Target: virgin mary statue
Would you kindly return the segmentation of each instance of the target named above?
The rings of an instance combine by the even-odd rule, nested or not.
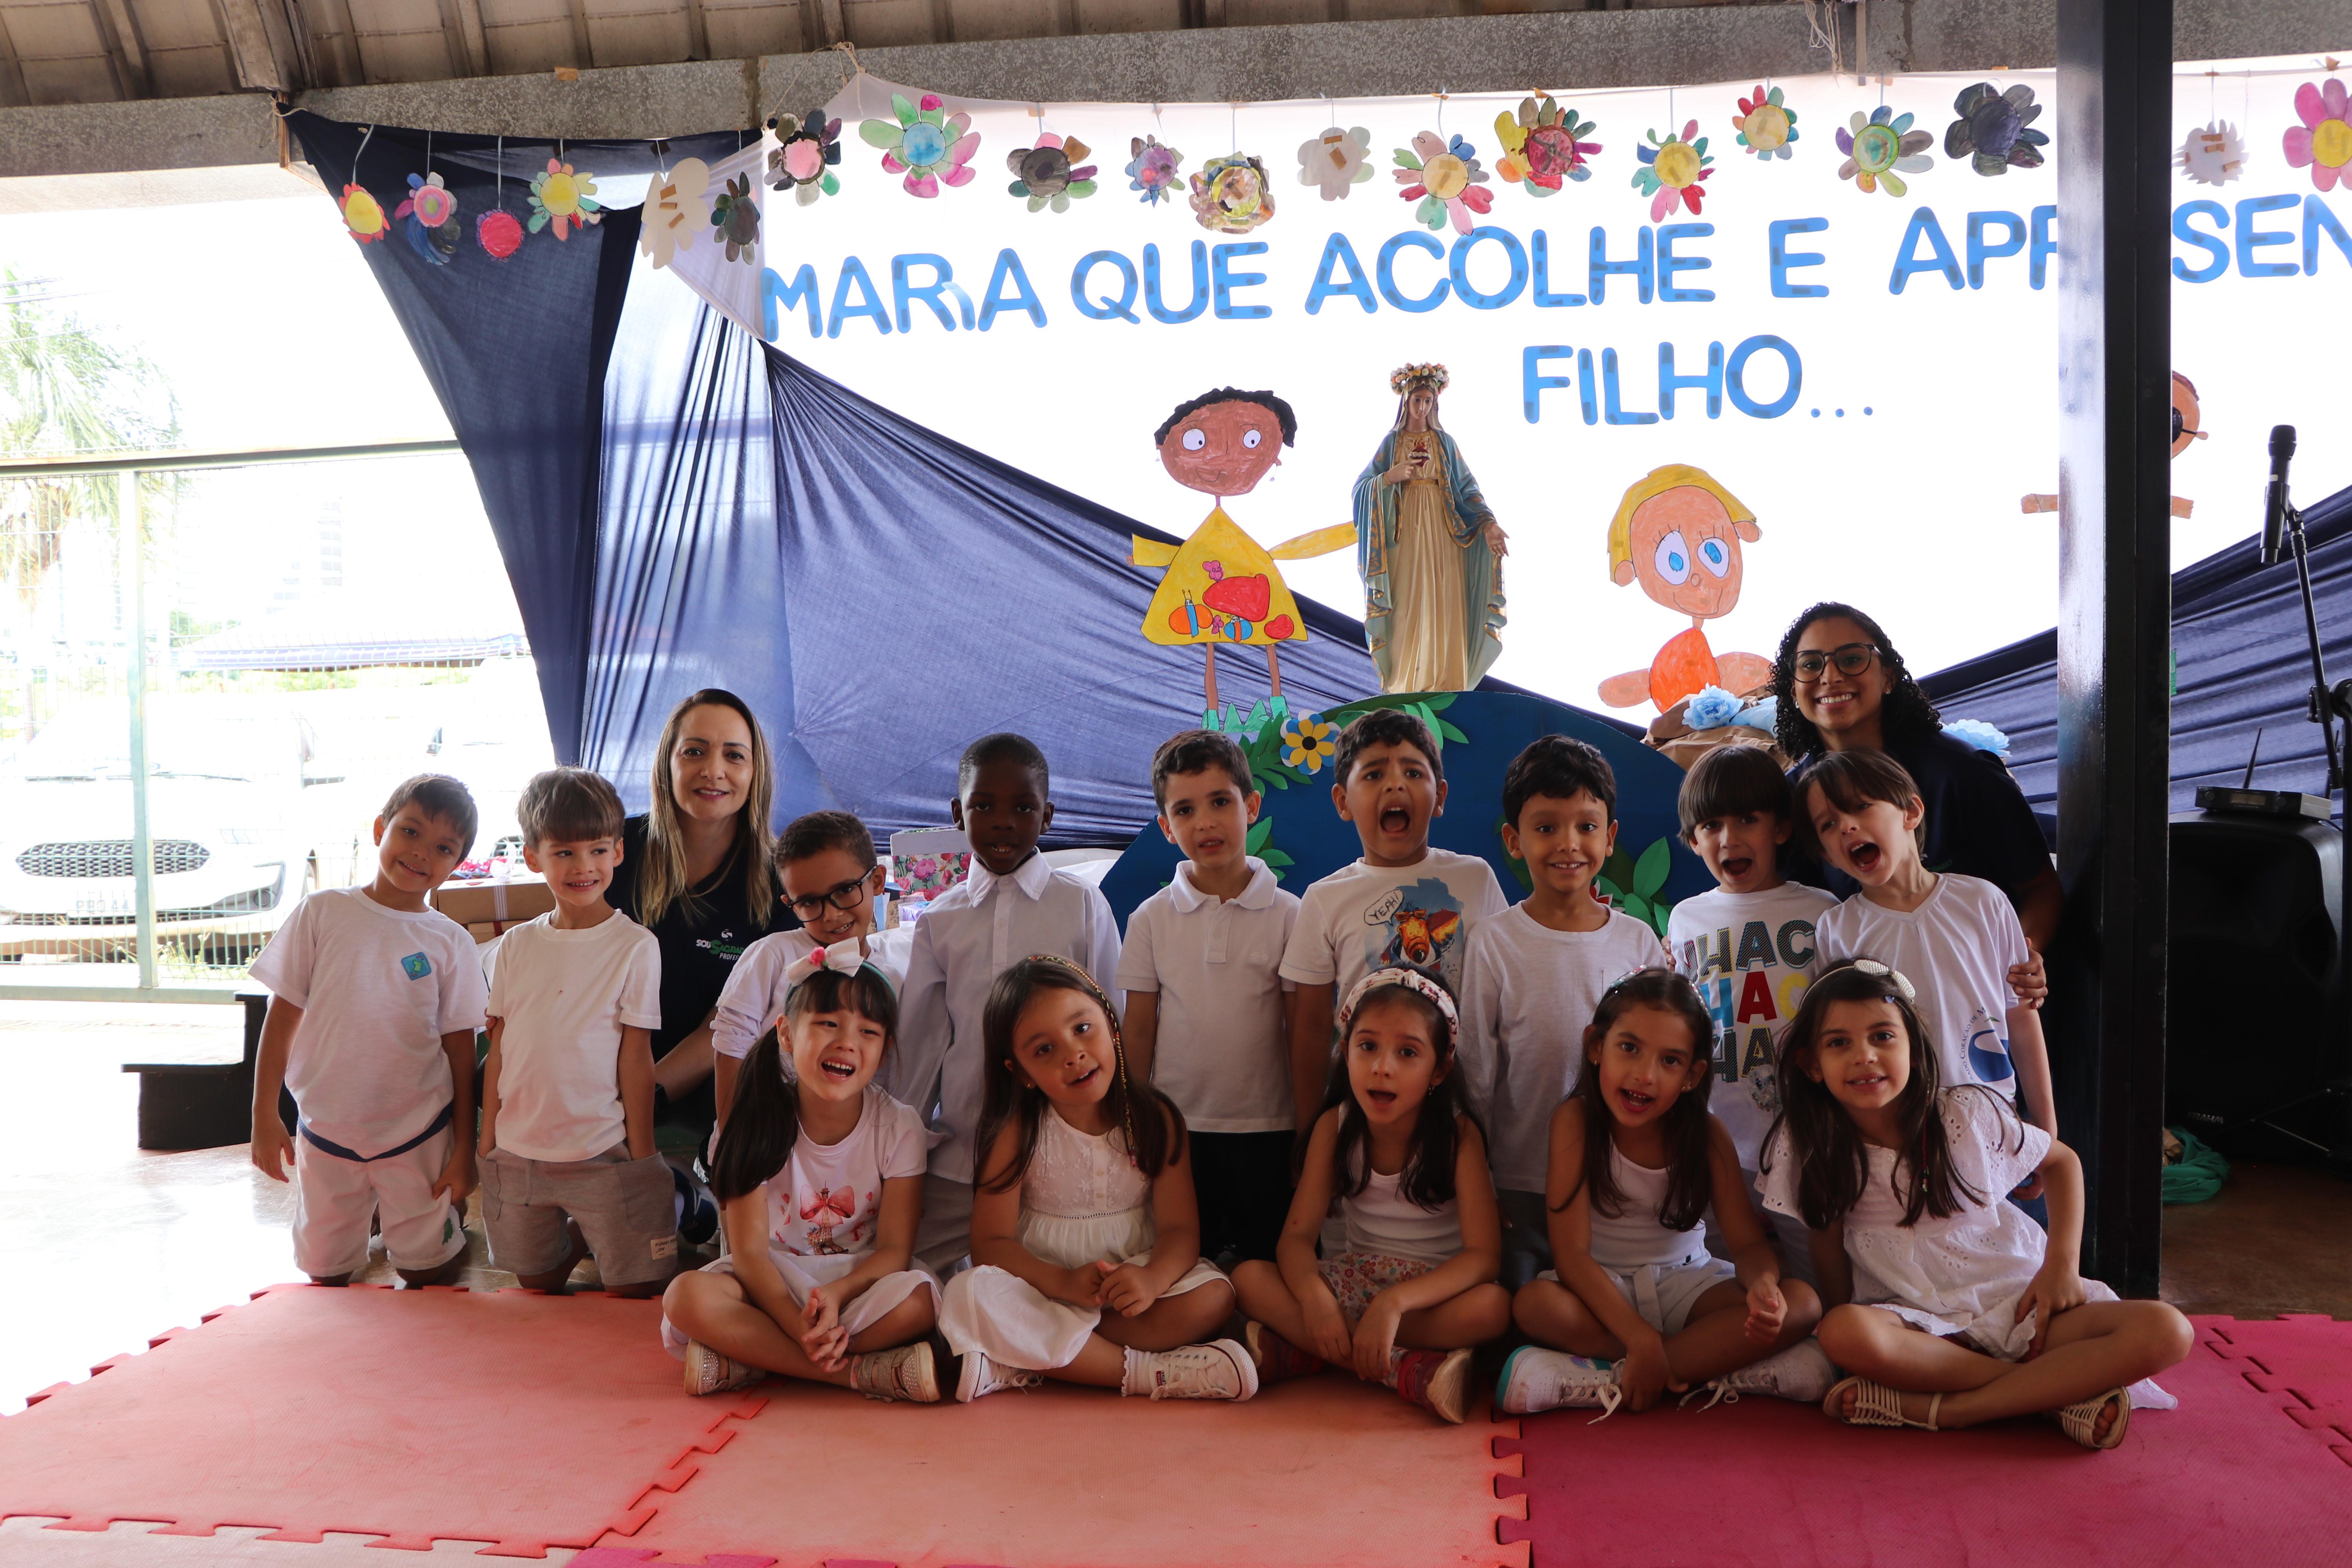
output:
[[[1474,688],[1500,653],[1499,633],[1507,618],[1500,567],[1507,540],[1453,439],[1439,425],[1438,398],[1450,378],[1442,363],[1403,365],[1390,377],[1399,399],[1396,421],[1353,488],[1360,574],[1365,585],[1367,640],[1385,692],[1457,691]]]

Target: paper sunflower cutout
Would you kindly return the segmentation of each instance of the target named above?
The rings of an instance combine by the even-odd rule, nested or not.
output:
[[[1190,177],[1190,203],[1202,227],[1227,233],[1246,233],[1270,220],[1275,214],[1275,202],[1263,162],[1254,155],[1236,153],[1209,159],[1199,172]]]
[[[2195,184],[2219,185],[2233,182],[2242,175],[2245,153],[2243,140],[2233,124],[2216,120],[2189,132],[2174,155],[2173,165]]]
[[[1976,173],[1988,177],[2004,174],[2010,167],[2034,168],[2044,162],[2040,148],[2049,143],[2048,134],[2030,128],[2042,112],[2030,86],[2017,83],[2001,94],[1988,81],[1967,86],[1955,99],[1954,107],[1959,117],[1947,130],[1943,148],[1949,158],[1969,157]]]
[[[1697,122],[1693,119],[1679,133],[1661,140],[1654,130],[1646,133],[1647,145],[1636,147],[1636,154],[1643,166],[1633,174],[1631,183],[1651,198],[1651,221],[1654,223],[1685,207],[1695,216],[1700,212],[1704,180],[1714,172],[1706,137],[1697,137]]]
[[[601,221],[601,204],[595,199],[596,186],[592,174],[576,172],[571,164],[551,157],[545,171],[533,176],[529,198],[534,210],[528,226],[532,233],[551,226],[557,240],[568,239],[569,227],[596,224]]]
[[[1801,138],[1795,127],[1798,115],[1785,106],[1783,89],[1776,84],[1768,90],[1760,84],[1754,89],[1751,97],[1738,100],[1738,112],[1733,119],[1737,144],[1763,160],[1792,158],[1792,143]]]
[[[525,237],[524,226],[515,216],[500,208],[486,213],[478,220],[477,237],[481,248],[494,259],[504,260],[511,257],[520,247]]]
[[[689,249],[710,224],[709,172],[705,161],[690,158],[677,163],[650,184],[644,207],[640,233],[640,248],[656,268],[670,266],[679,251]]]
[[[757,265],[761,218],[760,208],[752,194],[753,181],[748,171],[739,177],[723,183],[721,193],[712,202],[709,221],[725,245],[728,260]]]
[[[1579,119],[1573,109],[1561,109],[1550,95],[1523,100],[1516,114],[1498,113],[1495,124],[1504,150],[1496,170],[1507,182],[1523,184],[1531,195],[1541,198],[1558,193],[1566,182],[1583,182],[1591,177],[1590,156],[1602,151],[1601,144],[1580,140],[1597,128],[1594,122]]]
[[[925,93],[919,105],[894,92],[891,102],[895,120],[865,120],[858,128],[862,141],[883,151],[882,165],[887,172],[904,174],[903,186],[909,195],[924,198],[937,197],[941,185],[962,186],[975,177],[968,163],[979,148],[980,135],[969,131],[970,117],[962,113],[948,114],[939,95]]]
[[[1336,752],[1335,735],[1339,726],[1321,720],[1319,715],[1305,715],[1279,731],[1286,765],[1310,774],[1317,773]]]
[[[1401,199],[1418,202],[1414,217],[1432,230],[1449,220],[1457,233],[1466,234],[1475,226],[1476,217],[1490,211],[1495,193],[1486,185],[1489,176],[1477,161],[1474,147],[1458,135],[1448,141],[1436,132],[1427,131],[1414,135],[1411,147],[1394,150],[1392,174],[1402,186]]]
[[[1297,152],[1301,184],[1318,188],[1324,201],[1344,200],[1354,185],[1370,181],[1376,174],[1370,163],[1370,132],[1362,126],[1345,130],[1334,125],[1300,145]]]
[[[1071,200],[1089,196],[1097,192],[1096,165],[1072,166],[1090,153],[1087,145],[1075,138],[1066,139],[1053,132],[1041,132],[1034,146],[1008,153],[1006,163],[1014,176],[1009,186],[1009,195],[1025,199],[1032,214],[1049,207],[1056,213],[1066,212]]]
[[[2310,167],[2314,187],[2324,193],[2352,182],[2352,98],[2342,80],[2332,77],[2324,83],[2307,82],[2298,88],[2294,101],[2302,124],[2288,128],[2284,134],[2284,151],[2289,165],[2297,168]]]
[[[770,151],[767,160],[767,178],[773,190],[793,192],[796,205],[807,205],[825,195],[838,195],[841,182],[833,171],[842,161],[840,119],[827,119],[821,107],[802,117],[782,114],[769,122],[780,144]]]
[[[453,257],[461,236],[456,197],[444,187],[441,174],[436,173],[424,175],[411,174],[405,177],[411,193],[394,211],[394,219],[408,218],[407,240],[419,256],[433,265],[446,265]]]
[[[1849,127],[1836,131],[1836,144],[1847,156],[1838,172],[1841,179],[1850,179],[1865,194],[1884,187],[1891,196],[1901,197],[1908,193],[1901,174],[1922,173],[1933,167],[1933,159],[1925,153],[1934,142],[1931,132],[1912,129],[1914,118],[1909,112],[1896,115],[1882,103],[1867,116],[1857,110],[1851,117]]]
[[[1129,190],[1141,193],[1139,200],[1146,205],[1159,205],[1179,183],[1178,171],[1183,160],[1182,153],[1160,142],[1154,135],[1130,139],[1131,162],[1124,168],[1130,181]]]
[[[347,184],[339,203],[340,211],[348,230],[359,243],[367,244],[382,238],[388,230],[388,220],[383,208],[374,197],[362,187],[355,184]]]

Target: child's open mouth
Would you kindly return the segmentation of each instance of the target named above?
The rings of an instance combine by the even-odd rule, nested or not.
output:
[[[1655,1096],[1628,1088],[1619,1089],[1619,1100],[1629,1111],[1636,1115],[1644,1114],[1655,1103]]]
[[[820,1069],[825,1076],[838,1081],[847,1081],[856,1076],[856,1065],[853,1060],[833,1058],[821,1059]]]
[[[1885,1087],[1890,1081],[1888,1076],[1881,1071],[1850,1078],[1846,1081],[1849,1088],[1864,1092],[1875,1091]]]
[[[1364,1098],[1372,1105],[1383,1110],[1392,1106],[1397,1098],[1394,1091],[1381,1089],[1367,1089]]]
[[[1849,856],[1857,871],[1868,872],[1882,861],[1884,852],[1874,842],[1863,841],[1853,846],[1849,851]]]
[[[1095,1080],[1099,1075],[1101,1069],[1097,1067],[1093,1067],[1076,1078],[1068,1080],[1066,1087],[1073,1089],[1082,1088]]]
[[[1727,878],[1734,879],[1743,879],[1753,869],[1755,862],[1751,857],[1741,855],[1723,857],[1720,863],[1723,873]]]
[[[1411,813],[1403,805],[1391,805],[1382,808],[1379,817],[1379,825],[1382,832],[1392,835],[1402,835],[1409,831],[1411,821]]]

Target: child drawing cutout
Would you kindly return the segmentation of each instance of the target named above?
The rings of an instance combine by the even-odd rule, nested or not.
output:
[[[2170,456],[2176,459],[2196,440],[2208,438],[2210,433],[2201,426],[2201,412],[2195,388],[2186,376],[2176,371],[2171,374],[2171,429]],[[2058,495],[2035,493],[2021,498],[2021,511],[2027,515],[2059,511]],[[2169,504],[2169,516],[2187,520],[2192,515],[2193,500],[2173,495]]]
[[[1669,465],[1654,470],[1626,490],[1611,526],[1609,540],[1611,576],[1620,587],[1638,582],[1651,599],[1690,618],[1691,626],[1662,647],[1649,668],[1612,677],[1600,683],[1600,696],[1611,707],[1623,708],[1652,700],[1662,713],[1708,685],[1741,693],[1771,679],[1771,661],[1750,653],[1714,653],[1703,631],[1704,621],[1727,616],[1737,606],[1742,581],[1742,544],[1761,537],[1752,511],[1704,470],[1690,465]]]

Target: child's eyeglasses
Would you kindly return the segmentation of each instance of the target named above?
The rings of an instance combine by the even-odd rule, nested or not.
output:
[[[868,878],[859,877],[844,882],[820,894],[791,899],[788,905],[794,914],[804,921],[812,921],[821,914],[826,906],[845,912],[854,910],[857,906]]]
[[[1796,655],[1793,663],[1795,678],[1800,682],[1809,684],[1820,681],[1827,667],[1833,664],[1838,672],[1848,677],[1857,677],[1866,671],[1880,656],[1880,649],[1868,643],[1854,643],[1843,646],[1827,653],[1817,650],[1805,650]]]

